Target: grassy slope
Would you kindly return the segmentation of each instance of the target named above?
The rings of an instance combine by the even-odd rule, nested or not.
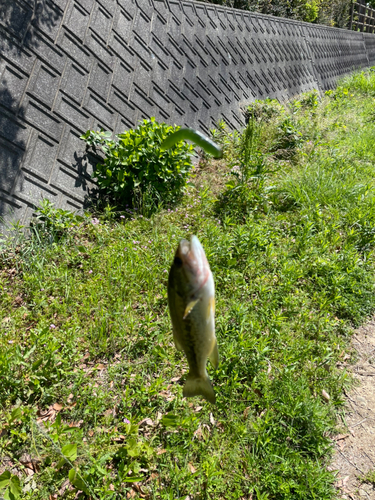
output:
[[[85,488],[95,499],[144,498],[287,499],[332,499],[334,475],[326,470],[330,455],[330,433],[334,432],[337,415],[342,409],[342,388],[349,383],[343,367],[349,343],[351,325],[360,323],[374,308],[374,268],[375,202],[373,184],[375,138],[374,107],[375,78],[372,73],[352,78],[334,94],[324,99],[317,109],[295,105],[292,121],[304,138],[294,158],[277,159],[268,152],[276,140],[298,141],[300,136],[276,131],[284,117],[277,116],[262,128],[249,160],[261,157],[273,172],[251,180],[223,198],[223,176],[228,167],[202,169],[182,206],[147,219],[139,216],[82,224],[57,245],[39,245],[35,242],[21,243],[14,253],[8,247],[0,265],[0,405],[0,470],[20,471],[24,498],[46,499],[60,491],[64,498],[74,498],[76,493],[65,482],[72,464],[60,462],[62,449],[85,481]],[[214,273],[217,292],[217,333],[221,362],[216,373],[209,367],[218,401],[216,408],[199,399],[182,399],[182,383],[187,366],[184,357],[174,349],[166,303],[167,272],[178,240],[191,233],[199,235]],[[37,460],[36,474],[27,476],[23,463]],[[141,482],[131,483],[129,477],[143,477]],[[233,161],[233,149],[228,148],[228,162]]]

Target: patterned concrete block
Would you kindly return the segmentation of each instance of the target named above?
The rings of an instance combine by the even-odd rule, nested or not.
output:
[[[113,22],[113,19],[110,13],[98,3],[94,6],[94,11],[91,17],[90,28],[101,38],[106,42],[109,36],[111,27]]]
[[[11,222],[22,221],[24,220],[27,209],[27,205],[23,203],[11,196],[7,195],[0,190],[0,213],[2,214],[0,217],[0,237],[4,233],[6,234],[9,230],[10,224]]]
[[[73,0],[71,0],[66,13],[64,21],[64,27],[77,37],[79,40],[83,41],[90,22],[90,14],[76,2]]]
[[[22,170],[31,174],[43,181],[48,183],[58,148],[58,142],[53,141],[42,133],[34,130],[23,161]]]
[[[54,111],[54,115],[59,117],[62,120],[73,125],[83,132],[85,132],[89,128],[91,120],[90,114],[79,106],[72,100],[70,96],[64,93],[60,92],[56,100]]]
[[[48,107],[40,102],[29,97],[25,97],[23,101],[22,107],[19,113],[19,117],[34,128],[43,132],[55,140],[60,140],[64,125],[63,122],[53,115],[50,111]]]
[[[57,192],[52,186],[45,183],[34,175],[31,175],[27,172],[21,171],[17,177],[14,189],[13,197],[17,200],[22,202],[26,205],[37,205],[45,198],[54,203],[57,197]]]
[[[11,33],[20,40],[22,40],[29,27],[33,14],[31,6],[17,0],[2,0],[0,7],[0,14],[1,24]]]
[[[38,28],[31,26],[25,37],[24,43],[24,47],[35,54],[39,60],[43,62],[61,75],[65,65],[66,57],[63,51],[49,40]]]
[[[45,65],[41,61],[37,61],[36,66],[30,79],[29,78],[28,94],[43,102],[47,107],[51,109],[55,100],[56,95],[59,89],[60,81],[60,75]]]
[[[334,86],[340,77],[355,69],[375,64],[375,36],[282,19],[189,0],[46,0],[36,3],[26,0],[2,0],[0,7],[0,215],[28,222],[34,206],[43,196],[61,206],[77,210],[84,205],[94,186],[92,175],[96,159],[86,153],[85,144],[79,137],[85,130],[103,128],[119,133],[138,124],[140,119],[152,117],[168,123],[194,127],[208,134],[210,128],[222,118],[232,129],[244,126],[243,106],[255,99],[271,97],[283,100],[302,92],[317,88],[323,90]],[[0,232],[5,224],[0,221]]]
[[[73,99],[79,107],[82,102],[85,95],[88,82],[90,74],[88,70],[85,70],[73,61],[69,60],[65,68],[63,76],[60,83],[60,87],[61,91],[71,99]]]
[[[8,141],[13,144],[25,150],[31,128],[25,123],[21,120],[16,117],[12,112],[9,112],[2,108],[0,115],[0,136]],[[1,180],[1,174],[0,177]]]
[[[27,84],[27,77],[19,71],[12,65],[8,63],[0,64],[0,105],[1,105],[16,113],[18,109],[25,89]]]
[[[17,177],[24,153],[24,150],[20,148],[6,140],[0,139],[0,162],[1,166],[0,187],[0,191],[11,194]]]
[[[57,43],[60,48],[77,64],[81,66],[84,70],[88,71],[92,63],[92,57],[90,51],[83,46],[80,40],[63,28],[60,33]]]
[[[375,65],[375,37],[370,35],[373,35],[369,33],[364,33],[365,44],[369,67]]]

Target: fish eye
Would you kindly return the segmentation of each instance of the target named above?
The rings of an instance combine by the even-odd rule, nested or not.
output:
[[[181,267],[183,263],[181,259],[182,258],[180,258],[176,256],[174,259],[174,264],[179,267]]]

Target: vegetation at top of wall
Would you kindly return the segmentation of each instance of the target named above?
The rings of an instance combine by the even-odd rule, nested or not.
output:
[[[230,133],[221,122],[212,136],[224,146],[224,159],[218,162],[205,158],[179,204],[146,217],[134,208],[123,211],[107,206],[106,211],[78,220],[45,203],[38,213],[42,220],[27,239],[18,231],[0,252],[0,496],[38,500],[89,498],[99,500],[192,498],[201,499],[331,500],[335,498],[334,473],[328,470],[333,434],[343,431],[343,389],[352,383],[345,369],[352,356],[349,343],[353,326],[362,322],[375,309],[374,279],[375,217],[374,162],[375,126],[374,116],[375,72],[365,72],[346,79],[339,87],[318,101],[311,92],[282,107],[274,101],[257,102],[250,109],[247,130]],[[212,406],[200,398],[184,399],[181,392],[187,369],[185,357],[174,348],[167,306],[166,290],[168,271],[179,239],[195,233],[202,242],[216,281],[216,326],[220,357],[219,370],[208,368],[215,387],[217,406]]]
[[[322,24],[343,28],[347,27],[350,13],[350,2],[346,0],[291,0],[287,1],[283,0],[208,0],[209,2],[234,8],[253,11],[269,15]]]

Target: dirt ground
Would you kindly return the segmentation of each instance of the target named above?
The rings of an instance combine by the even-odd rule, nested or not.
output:
[[[370,483],[363,482],[359,478],[364,476],[370,471],[375,471],[375,317],[356,331],[352,339],[352,345],[358,354],[357,362],[353,365],[344,366],[347,370],[352,372],[357,382],[356,386],[346,393],[347,407],[345,414],[346,429],[344,433],[335,437],[336,442],[334,459],[330,469],[338,471],[336,485],[338,492],[338,497],[343,499],[360,500],[368,499],[375,500],[375,487]]]

